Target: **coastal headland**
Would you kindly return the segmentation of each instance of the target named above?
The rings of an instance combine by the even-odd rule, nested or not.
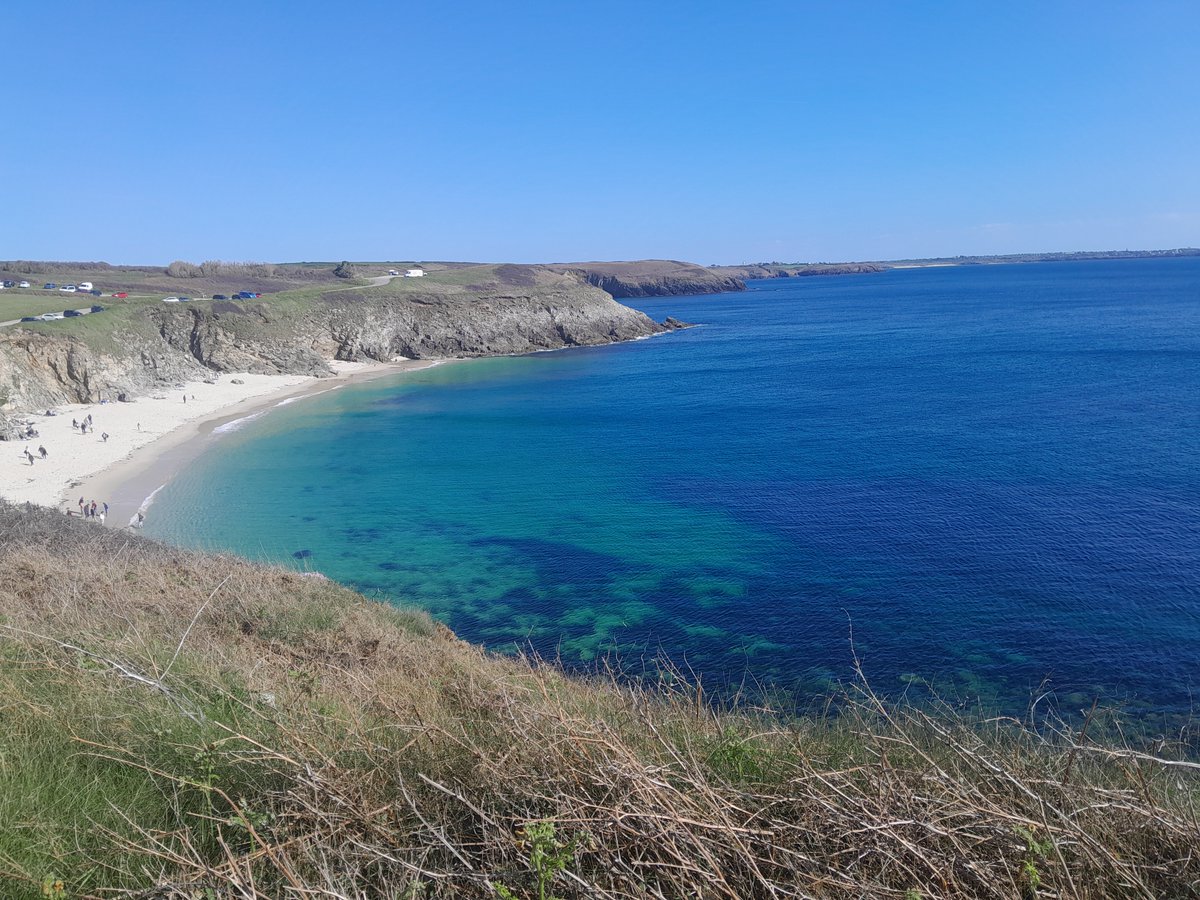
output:
[[[103,285],[105,295],[96,312],[48,321],[16,322],[0,331],[0,434],[12,452],[0,475],[0,497],[57,506],[75,489],[108,495],[113,521],[124,524],[145,496],[125,496],[110,479],[95,484],[94,475],[120,462],[122,471],[162,469],[142,453],[131,467],[126,457],[154,441],[159,453],[197,443],[226,417],[242,415],[249,404],[274,404],[293,395],[331,389],[339,380],[372,377],[445,359],[514,354],[635,339],[683,327],[680,322],[657,323],[576,275],[539,267],[430,264],[419,279],[375,274],[382,266],[362,266],[350,277],[335,277],[332,266],[285,270],[285,274],[223,274],[217,266],[190,275],[116,270],[82,264],[24,264],[24,277],[37,279],[39,267]],[[24,296],[44,305],[49,293],[5,292],[0,299],[18,312]],[[259,288],[274,286],[278,290],[241,300],[228,299],[247,279]],[[201,285],[217,294],[220,299],[186,298]],[[50,295],[50,300],[78,307],[79,300]]]

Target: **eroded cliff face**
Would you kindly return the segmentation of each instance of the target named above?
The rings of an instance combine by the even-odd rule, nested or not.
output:
[[[146,305],[113,322],[112,333],[29,330],[14,328],[0,333],[0,412],[37,411],[66,402],[91,402],[141,394],[220,373],[244,372],[328,376],[330,359],[354,361],[517,354],[536,350],[601,344],[652,335],[678,327],[683,323],[658,324],[642,313],[619,304],[601,290],[560,277],[551,284],[517,285],[495,284],[392,293],[386,288],[336,291],[302,303],[266,298],[244,304],[228,302]]]
[[[569,274],[603,290],[615,298],[628,298],[719,293],[745,290],[746,286],[740,277],[695,264],[671,260],[642,260],[627,262],[600,262],[547,265],[550,270]]]

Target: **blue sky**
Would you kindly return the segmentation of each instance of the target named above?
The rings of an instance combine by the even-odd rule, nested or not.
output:
[[[0,91],[6,116],[0,147],[0,258],[101,259],[116,263],[163,263],[173,259],[456,259],[534,261],[668,257],[702,262],[815,261],[1050,250],[1200,246],[1200,3],[605,2],[205,2],[7,0],[0,12]]]

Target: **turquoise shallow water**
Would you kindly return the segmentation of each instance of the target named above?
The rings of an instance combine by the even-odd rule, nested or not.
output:
[[[333,392],[283,407],[231,434],[159,494],[147,523],[153,536],[313,569],[380,596],[423,605],[465,637],[500,649],[526,645],[575,666],[615,653],[634,672],[659,655],[729,691],[747,683],[806,694],[851,675],[850,635],[872,682],[882,690],[920,692],[912,676],[932,680],[945,692],[1018,710],[1044,681],[1067,708],[1097,695],[1146,710],[1187,711],[1200,681],[1200,260],[1182,259],[909,270],[878,275],[758,281],[744,294],[658,299],[635,304],[658,318],[675,315],[705,327],[631,344],[461,363]]]

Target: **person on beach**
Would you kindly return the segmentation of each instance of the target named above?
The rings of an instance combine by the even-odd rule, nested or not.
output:
[[[28,460],[29,465],[32,466],[34,465],[34,457],[27,448],[24,452]]]
[[[183,396],[183,403],[187,404],[186,403],[187,401],[187,397],[186,392]]]
[[[98,504],[94,499],[90,505],[90,514],[93,519],[96,515],[97,509]]]
[[[101,436],[102,436],[102,438],[103,442],[107,442],[109,436],[107,432],[103,432]]]
[[[136,423],[136,428],[139,433],[140,433],[141,429],[140,426],[140,422]]]
[[[79,422],[75,419],[72,420],[72,425],[73,429],[77,429],[79,426]]]
[[[46,459],[48,455],[47,449],[43,446],[39,446],[38,451],[42,459]]]
[[[93,424],[92,415],[88,414],[86,418],[88,425],[92,425]]]
[[[109,505],[106,501],[102,504],[103,510],[103,515],[106,516],[109,510]]]
[[[80,515],[83,515],[84,502],[84,498],[82,495],[79,499],[78,504],[80,511]]]
[[[144,523],[145,517],[143,513],[140,510],[137,514],[137,527],[141,527]]]

